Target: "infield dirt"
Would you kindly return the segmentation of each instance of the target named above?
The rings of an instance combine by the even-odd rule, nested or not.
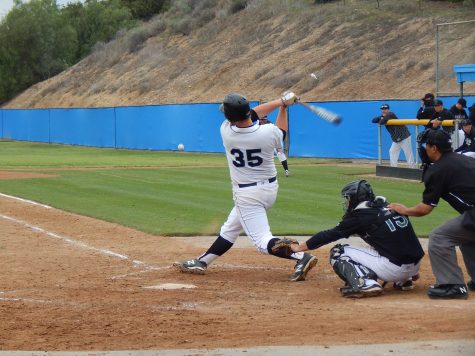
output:
[[[304,282],[291,283],[287,280],[293,269],[292,262],[259,254],[242,235],[234,248],[212,265],[205,276],[182,274],[169,267],[176,260],[193,258],[202,252],[214,237],[169,238],[150,235],[118,225],[3,196],[0,200],[0,257],[2,264],[0,283],[0,350],[41,350],[58,351],[87,350],[135,350],[242,347],[292,345],[337,345],[391,343],[427,340],[474,340],[475,299],[472,295],[466,300],[433,301],[426,297],[426,288],[434,282],[427,255],[423,260],[420,279],[415,284],[415,289],[407,292],[395,291],[389,284],[382,297],[357,300],[341,298],[338,289],[342,283],[328,264],[328,246],[314,252],[320,261]],[[148,288],[167,283],[194,285],[193,289],[164,290]]]

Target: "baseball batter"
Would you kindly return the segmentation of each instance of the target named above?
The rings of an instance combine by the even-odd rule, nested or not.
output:
[[[420,262],[424,254],[423,250],[410,222],[406,217],[390,210],[384,197],[375,197],[371,185],[365,180],[357,180],[346,185],[341,192],[345,207],[345,213],[341,222],[334,228],[319,232],[302,244],[281,242],[274,248],[290,248],[294,253],[318,248],[329,243],[356,234],[372,247],[359,247],[337,244],[330,250],[330,262],[337,275],[346,283],[340,290],[343,297],[359,298],[379,295],[383,293],[383,288],[377,279],[387,282],[393,282],[393,288],[400,290],[409,290],[413,288],[412,279],[418,277]]]
[[[283,149],[281,144],[288,128],[286,107],[295,103],[298,98],[293,92],[286,92],[281,98],[256,106],[253,113],[246,98],[239,94],[229,94],[224,98],[221,108],[226,119],[222,124],[220,129],[231,178],[234,203],[235,204],[214,243],[204,254],[195,259],[173,263],[181,272],[204,274],[208,266],[217,258],[229,250],[243,230],[252,241],[259,252],[297,261],[294,272],[290,278],[291,282],[305,280],[307,273],[317,262],[316,257],[308,253],[294,253],[290,250],[273,252],[272,248],[280,240],[272,235],[267,216],[267,209],[271,208],[276,199],[278,190],[277,173],[274,161],[274,149]],[[279,108],[276,124],[259,125],[257,121],[253,122],[251,117],[256,115],[262,117]]]

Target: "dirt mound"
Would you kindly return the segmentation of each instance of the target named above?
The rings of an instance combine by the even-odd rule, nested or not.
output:
[[[264,0],[250,2],[244,10],[231,15],[223,15],[223,11],[217,4],[214,20],[186,35],[166,36],[162,34],[150,37],[145,42],[132,44],[120,38],[104,46],[67,71],[34,86],[11,101],[4,107],[95,107],[194,102],[219,102],[225,93],[235,91],[244,93],[253,100],[274,98],[278,93],[290,88],[309,101],[393,98],[419,98],[424,92],[435,91],[435,24],[474,18],[475,10],[472,5],[407,0],[370,2],[366,1],[349,1],[315,5],[310,2],[296,2]],[[440,66],[443,90],[459,92],[451,66],[458,63],[475,63],[475,52],[467,49],[475,48],[475,22],[464,25],[444,27],[440,33]],[[146,23],[137,33],[151,27],[154,23]],[[311,78],[310,73],[316,73],[318,79]]]

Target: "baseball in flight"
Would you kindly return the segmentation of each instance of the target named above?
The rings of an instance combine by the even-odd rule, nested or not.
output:
[[[184,146],[181,142],[179,145],[178,143],[178,151],[184,151]]]

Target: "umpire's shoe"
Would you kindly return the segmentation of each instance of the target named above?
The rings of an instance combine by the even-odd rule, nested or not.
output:
[[[382,286],[377,283],[359,288],[354,288],[350,286],[347,285],[341,288],[340,289],[341,294],[343,297],[352,298],[361,298],[378,296],[382,294],[383,294],[383,290]]]
[[[207,268],[207,264],[204,262],[197,259],[191,259],[193,260],[188,260],[180,262],[176,262],[172,265],[179,270],[184,273],[201,274],[201,275],[205,274]]]
[[[442,284],[438,285],[434,285],[430,287],[427,293],[430,299],[467,299],[468,295],[467,286],[464,284]]]
[[[314,255],[305,252],[303,258],[297,261],[294,272],[290,277],[290,281],[304,281],[308,272],[316,265],[318,261],[317,257],[313,256]]]

